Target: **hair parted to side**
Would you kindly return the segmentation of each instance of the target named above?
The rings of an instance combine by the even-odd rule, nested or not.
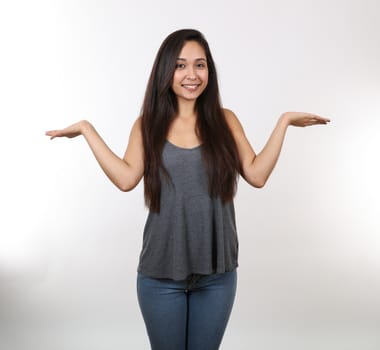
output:
[[[144,192],[145,202],[149,209],[158,213],[160,209],[161,181],[162,175],[169,176],[162,162],[162,151],[165,144],[169,128],[178,111],[177,97],[172,90],[171,85],[176,66],[177,59],[185,43],[189,41],[195,41],[203,47],[206,55],[208,70],[208,83],[204,91],[196,100],[196,108],[197,118],[196,131],[202,143],[202,156],[207,170],[210,196],[215,197],[219,196],[224,203],[232,200],[235,194],[240,165],[236,144],[227,123],[221,106],[216,69],[208,44],[202,33],[193,29],[182,29],[172,33],[164,40],[159,49],[149,78],[142,108],[142,129],[144,152]]]

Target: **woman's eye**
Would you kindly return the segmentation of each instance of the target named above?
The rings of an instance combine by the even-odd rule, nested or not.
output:
[[[196,66],[199,68],[205,68],[206,66],[204,63],[200,63]]]
[[[181,63],[177,64],[176,63],[176,68],[180,68],[180,69],[185,67],[185,65]]]

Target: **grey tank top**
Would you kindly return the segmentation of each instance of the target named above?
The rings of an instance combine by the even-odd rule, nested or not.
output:
[[[143,233],[143,244],[138,267],[138,272],[153,278],[165,278],[175,280],[183,280],[192,274],[199,274],[206,275],[231,271],[238,266],[238,241],[236,229],[234,205],[233,201],[223,204],[220,198],[211,198],[208,191],[208,179],[205,167],[202,160],[201,145],[194,148],[181,148],[167,141],[163,150],[163,163],[170,176],[170,180],[161,177],[161,186],[160,213],[149,212]]]

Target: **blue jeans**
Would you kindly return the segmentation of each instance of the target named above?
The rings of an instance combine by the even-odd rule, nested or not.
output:
[[[140,308],[144,319],[152,350],[218,350],[230,316],[236,294],[237,276],[236,268],[232,271],[220,274],[206,275],[193,274],[185,280],[175,281],[168,279],[159,279],[148,277],[138,272],[137,277],[137,291]]]

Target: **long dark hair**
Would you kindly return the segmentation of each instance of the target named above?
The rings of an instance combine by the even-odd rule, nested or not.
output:
[[[146,91],[142,109],[142,129],[144,152],[144,193],[146,205],[154,212],[160,212],[161,179],[159,173],[169,176],[162,162],[162,152],[170,125],[178,111],[177,98],[171,87],[172,81],[176,66],[177,59],[185,43],[189,41],[195,41],[203,47],[206,55],[209,76],[206,88],[197,99],[195,105],[197,116],[196,131],[202,143],[202,156],[207,170],[210,196],[215,197],[219,196],[224,203],[232,200],[235,194],[240,164],[236,145],[227,123],[221,106],[216,69],[207,41],[199,31],[191,29],[184,29],[173,32],[165,39],[160,47],[153,65]]]

